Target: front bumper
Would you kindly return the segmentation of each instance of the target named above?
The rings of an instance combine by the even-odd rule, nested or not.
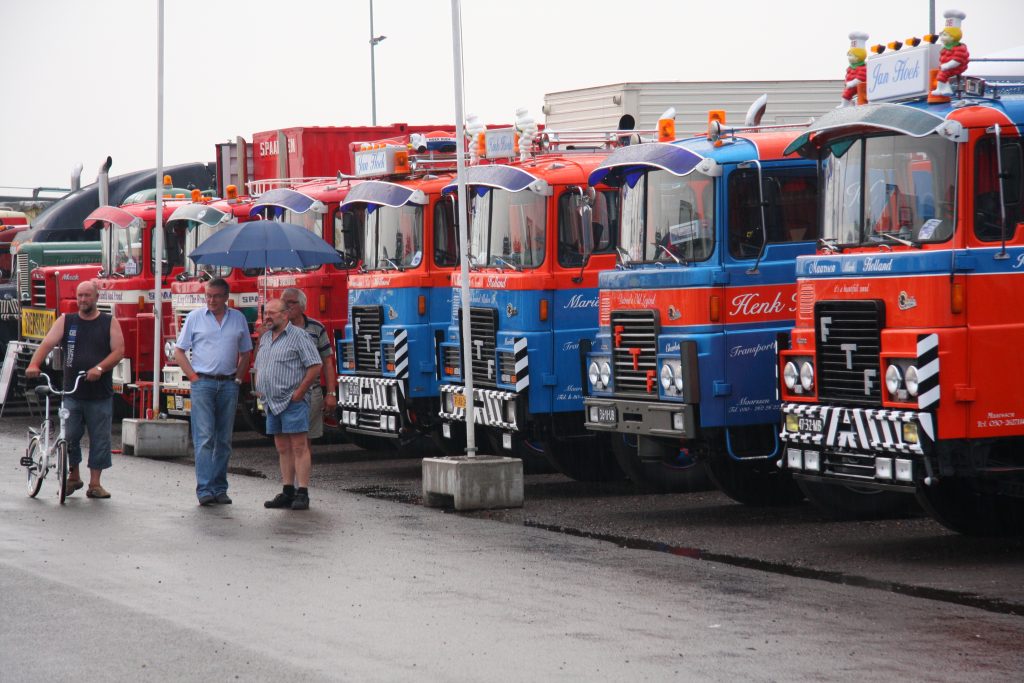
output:
[[[870,408],[838,407],[786,402],[782,406],[782,430],[779,436],[785,448],[784,466],[795,474],[809,478],[841,480],[885,488],[905,488],[914,486],[918,479],[933,476],[930,458],[934,453],[935,431],[933,413]]]
[[[514,432],[520,431],[518,416],[519,412],[519,403],[523,397],[518,393],[510,391],[474,388],[474,424]],[[441,402],[440,415],[443,420],[454,422],[466,422],[466,399],[464,386],[447,384],[440,387],[440,396]]]
[[[403,417],[405,413],[405,379],[340,375],[337,378],[339,392],[338,407],[338,414],[341,426],[346,430],[367,434],[392,438],[397,438],[404,426]]]
[[[608,399],[587,396],[584,400],[585,414],[585,426],[592,430],[633,434],[657,437],[692,438],[696,436],[695,412],[693,404],[630,400],[614,398]]]

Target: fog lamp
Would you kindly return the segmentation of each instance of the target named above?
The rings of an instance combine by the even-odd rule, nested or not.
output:
[[[902,429],[903,442],[910,444],[919,444],[918,424],[914,423],[904,423]]]
[[[387,417],[383,414],[379,416],[379,427],[381,431],[386,431],[387,427]]]
[[[600,388],[600,371],[597,362],[591,362],[588,369],[588,378],[591,384],[596,388]]]
[[[505,450],[512,450],[512,433],[502,433],[502,445]]]
[[[515,402],[511,400],[505,402],[505,415],[507,423],[515,423],[516,411]]]
[[[685,431],[684,413],[677,412],[672,414],[673,422],[673,429],[677,431]]]
[[[802,469],[802,451],[799,449],[791,449],[787,449],[787,464],[790,469],[797,470]]]
[[[814,385],[814,370],[812,364],[809,362],[804,362],[801,367],[800,372],[800,384],[805,391],[811,391]]]
[[[591,406],[589,409],[589,421],[597,423],[599,419],[598,416],[598,408],[595,406]]]
[[[912,482],[913,480],[913,474],[912,461],[903,459],[895,459],[895,479],[899,481]]]
[[[893,475],[893,458],[876,457],[875,462],[875,477],[879,479],[892,479]]]
[[[397,426],[396,416],[392,415],[388,415],[387,420],[388,430],[392,432],[397,431]]]
[[[611,375],[611,368],[609,363],[605,362],[601,364],[600,372],[600,376],[601,382],[604,387],[608,387],[610,385]]]
[[[813,471],[820,471],[820,455],[818,452],[809,450],[804,452],[804,466],[806,470]]]
[[[905,385],[908,392],[911,396],[917,396],[919,388],[919,378],[918,369],[914,366],[909,366],[905,372]]]
[[[787,389],[792,390],[794,389],[799,379],[799,372],[796,366],[793,362],[787,362],[784,367],[783,376],[784,382]]]
[[[799,417],[795,414],[787,413],[785,417],[785,428],[787,432],[795,433],[799,431]]]

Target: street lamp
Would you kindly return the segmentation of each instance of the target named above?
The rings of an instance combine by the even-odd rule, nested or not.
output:
[[[383,35],[377,36],[374,35],[373,21],[373,0],[369,0],[370,12],[370,33],[371,61],[371,93],[372,115],[372,125],[376,126],[377,122],[376,115],[376,101],[375,78],[375,47],[387,37]]]

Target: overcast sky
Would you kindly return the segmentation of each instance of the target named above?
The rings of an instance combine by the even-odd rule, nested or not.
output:
[[[544,93],[626,81],[824,79],[844,77],[848,32],[866,30],[874,44],[928,32],[928,0],[859,0],[855,2],[795,0],[714,2],[677,0],[462,0],[466,112],[478,113],[484,121],[511,121],[516,107],[527,106],[539,121]],[[165,164],[212,160],[215,142],[291,126],[370,124],[369,0],[245,0],[165,0]],[[113,156],[112,175],[155,166],[157,115],[157,0],[0,0],[0,93],[0,187],[68,186],[73,165],[84,164],[83,183],[92,182],[105,156]],[[377,123],[454,123],[450,0],[374,0],[374,33],[388,37],[376,49]],[[954,7],[965,10],[964,40],[975,57],[1023,44],[1024,6],[1019,0],[972,0],[950,5],[936,2],[939,31],[942,11]]]

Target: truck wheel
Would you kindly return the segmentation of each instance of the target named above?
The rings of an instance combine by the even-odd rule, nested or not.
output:
[[[863,520],[905,517],[913,513],[917,506],[912,495],[896,492],[846,485],[840,485],[802,480],[797,480],[798,486],[810,502],[819,510],[834,520]]]
[[[934,519],[950,530],[966,535],[995,537],[1024,535],[1024,499],[1004,497],[993,493],[985,493],[977,490],[971,481],[942,479],[931,486],[919,485],[917,495],[919,502]]]
[[[711,489],[705,466],[680,449],[665,445],[663,455],[658,460],[640,459],[638,450],[639,436],[612,432],[610,436],[610,448],[619,466],[628,478],[644,490],[666,493],[684,493]]]
[[[774,461],[759,460],[754,462],[738,461],[728,455],[724,442],[717,445],[709,455],[706,460],[709,475],[717,487],[728,496],[741,504],[753,506],[782,506],[796,504],[803,500],[803,494],[789,474],[777,468]]]
[[[626,479],[626,474],[619,465],[605,434],[596,434],[591,436],[569,439],[549,439],[544,442],[544,452],[551,465],[561,473],[575,480],[585,482],[601,482],[620,481]]]

